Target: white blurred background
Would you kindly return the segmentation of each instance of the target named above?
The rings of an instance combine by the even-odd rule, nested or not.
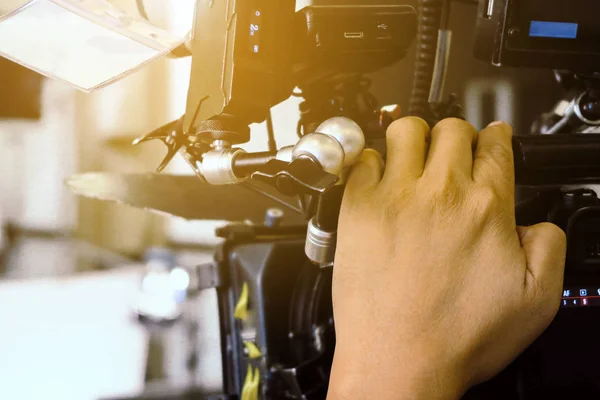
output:
[[[0,314],[3,324],[0,334],[0,399],[38,399],[87,400],[140,393],[148,385],[164,381],[170,385],[196,384],[208,390],[218,390],[220,385],[220,354],[215,293],[204,293],[187,308],[200,321],[194,351],[185,326],[176,325],[164,331],[150,332],[134,319],[132,311],[145,269],[140,259],[148,248],[177,244],[194,248],[177,252],[177,262],[188,266],[212,260],[212,250],[217,242],[213,229],[224,222],[212,221],[191,222],[150,213],[126,206],[79,198],[70,193],[64,183],[65,178],[79,172],[151,172],[159,165],[165,150],[159,142],[132,148],[130,140],[181,116],[185,110],[191,59],[164,59],[156,61],[118,82],[88,95],[53,79],[42,79],[41,116],[38,120],[0,118],[0,226],[10,226],[9,233],[0,230],[1,277],[0,284]],[[151,22],[180,36],[189,32],[192,27],[194,0],[145,0],[144,5]],[[275,108],[274,121],[280,145],[294,143],[297,114],[297,99]],[[265,126],[253,126],[253,141],[245,146],[249,150],[267,150]],[[193,376],[185,369],[190,350],[202,355]],[[133,14],[138,13],[135,0],[110,0],[113,4]],[[176,159],[165,172],[192,174],[186,164]]]

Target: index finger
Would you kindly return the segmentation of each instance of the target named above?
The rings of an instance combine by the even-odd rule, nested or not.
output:
[[[511,126],[501,122],[490,124],[490,125],[479,134],[474,156],[473,173],[472,177],[475,182],[483,186],[488,186],[493,188],[500,197],[514,202],[515,181],[514,158],[512,144],[512,139],[513,131]]]

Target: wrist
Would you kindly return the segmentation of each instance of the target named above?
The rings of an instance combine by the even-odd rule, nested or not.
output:
[[[467,389],[466,381],[459,376],[462,372],[460,368],[445,366],[443,361],[427,361],[427,356],[416,360],[414,356],[387,362],[385,358],[355,356],[356,360],[350,361],[339,355],[336,348],[336,354],[332,368],[327,400],[369,400],[373,399],[384,400],[459,400]]]

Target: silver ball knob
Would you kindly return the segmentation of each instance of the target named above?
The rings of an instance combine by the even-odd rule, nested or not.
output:
[[[341,144],[333,137],[329,135],[318,133],[314,133],[303,136],[296,144],[292,152],[292,158],[295,159],[302,157],[308,157],[318,162],[324,171],[334,175],[340,175],[343,168],[345,154]]]
[[[316,132],[328,135],[336,139],[341,145],[345,154],[343,165],[345,167],[353,165],[360,157],[365,147],[365,137],[363,132],[359,125],[351,119],[344,117],[334,117],[323,122],[316,130]]]

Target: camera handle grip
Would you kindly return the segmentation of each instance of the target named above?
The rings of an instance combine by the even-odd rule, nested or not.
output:
[[[515,136],[513,140],[513,146],[515,165],[515,177],[517,185],[530,186],[555,186],[593,182],[600,183],[600,134],[566,134],[564,135],[549,135]]]

